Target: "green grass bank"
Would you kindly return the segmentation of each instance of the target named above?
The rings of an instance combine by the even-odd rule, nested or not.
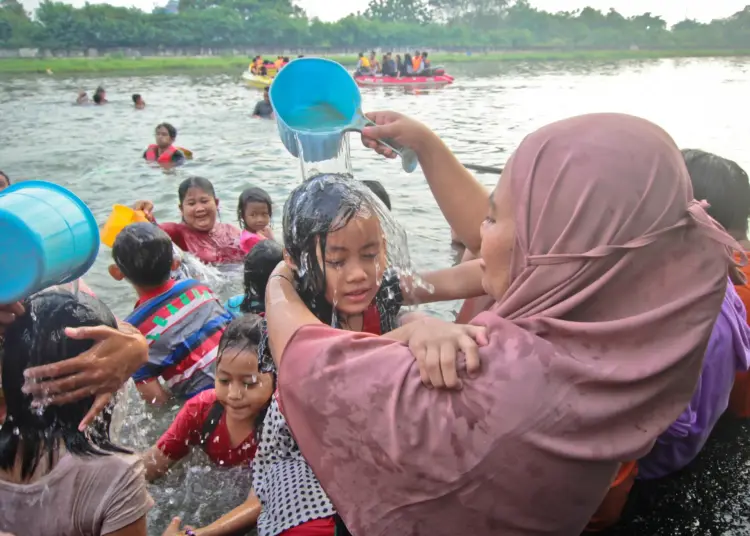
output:
[[[49,70],[54,74],[74,74],[120,72],[156,73],[201,71],[210,72],[235,72],[245,69],[249,62],[249,58],[240,56],[192,57],[157,57],[127,58],[112,56],[94,58],[58,58],[28,59],[20,58],[0,59],[0,74],[22,74],[45,73]],[[518,51],[464,54],[463,53],[431,54],[432,64],[447,64],[463,62],[550,61],[567,61],[640,59],[750,56],[750,50],[604,50],[600,51],[592,50],[534,50],[530,51]],[[357,59],[355,55],[331,55],[327,57],[349,67],[355,65]]]

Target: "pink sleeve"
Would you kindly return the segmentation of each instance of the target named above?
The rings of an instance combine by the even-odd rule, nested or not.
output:
[[[304,456],[352,534],[470,534],[480,536],[529,533],[528,527],[535,527],[534,534],[580,534],[609,487],[619,463],[607,459],[583,461],[591,452],[570,456],[551,439],[562,430],[571,430],[568,447],[576,446],[577,423],[567,417],[575,412],[560,413],[557,408],[579,403],[569,396],[571,389],[566,376],[552,372],[546,356],[534,355],[531,335],[506,321],[490,332],[491,345],[480,349],[482,372],[477,378],[465,380],[461,391],[430,389],[422,385],[416,361],[407,346],[384,337],[343,331],[320,325],[305,325],[294,334],[281,359],[278,380],[284,415]]]
[[[245,253],[249,253],[255,245],[265,238],[256,233],[252,233],[246,230],[243,230],[240,237],[240,244],[241,248]]]

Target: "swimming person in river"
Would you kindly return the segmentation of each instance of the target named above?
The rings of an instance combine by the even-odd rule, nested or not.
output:
[[[118,234],[112,249],[113,264],[109,268],[110,275],[118,281],[128,280],[139,296],[134,310],[125,320],[135,326],[150,341],[148,362],[132,376],[142,398],[149,404],[162,405],[174,397],[182,402],[214,386],[216,360],[220,338],[232,319],[209,288],[198,281],[190,279],[175,282],[170,275],[177,267],[170,238],[163,230],[151,223],[143,222],[129,225]]]
[[[146,104],[141,95],[139,94],[133,94],[132,96],[132,100],[134,104],[135,109],[144,109],[146,105]]]
[[[224,305],[226,310],[236,316],[251,313],[263,316],[265,311],[265,290],[271,273],[283,259],[283,247],[274,240],[262,240],[246,256],[244,264],[244,293],[231,297]]]
[[[238,222],[242,230],[240,238],[240,246],[244,252],[249,253],[260,241],[274,238],[270,225],[272,214],[272,200],[266,191],[258,187],[251,187],[244,190],[239,196],[237,212]]]
[[[143,154],[143,158],[148,162],[154,162],[164,167],[171,167],[181,165],[185,162],[186,158],[184,153],[174,145],[177,135],[177,131],[175,127],[168,123],[160,123],[155,129],[155,143],[148,146]]]
[[[269,92],[269,87],[265,87],[263,91],[263,99],[257,102],[253,111],[252,116],[256,118],[273,119],[274,117],[274,111],[270,101]]]
[[[94,403],[94,397],[90,395],[70,404],[32,406],[32,396],[22,391],[25,371],[30,367],[55,364],[83,353],[93,347],[93,341],[78,340],[65,335],[66,328],[103,325],[116,328],[116,318],[102,302],[86,294],[74,295],[66,290],[54,289],[38,293],[23,302],[25,312],[6,328],[1,360],[3,390],[7,404],[8,422],[0,430],[0,527],[19,535],[64,534],[70,536],[147,536],[146,516],[153,504],[143,476],[144,468],[140,458],[111,442],[109,427],[112,414],[108,410],[86,431],[79,430],[79,424]]]
[[[326,326],[309,307],[294,284],[273,274],[267,288],[266,309],[272,353],[277,363],[284,416],[302,453],[353,534],[497,535],[580,534],[602,501],[621,462],[641,458],[689,403],[699,376],[706,346],[726,292],[727,269],[733,262],[726,250],[735,242],[714,223],[695,200],[680,151],[666,132],[646,120],[621,114],[591,114],[552,123],[527,136],[512,155],[494,191],[490,195],[433,132],[420,123],[392,111],[368,115],[378,126],[363,130],[365,143],[388,157],[396,156],[374,140],[388,138],[416,151],[430,187],[450,226],[479,258],[482,287],[497,303],[465,327],[429,317],[379,337],[351,333]],[[415,361],[421,356],[438,385],[455,389],[424,389]],[[466,361],[455,359],[460,350]]]
[[[191,177],[181,182],[178,188],[179,209],[182,215],[182,223],[160,223],[159,225],[179,248],[192,254],[206,264],[222,264],[243,262],[245,254],[240,245],[241,230],[236,226],[218,221],[219,200],[216,195],[213,185],[209,180],[201,177]],[[153,202],[145,200],[135,202],[133,208],[144,212],[151,222],[156,223]]]
[[[0,191],[1,191],[7,188],[11,185],[11,180],[8,175],[4,172],[0,170]]]
[[[255,456],[260,431],[272,394],[275,390],[275,371],[270,352],[264,340],[263,319],[255,315],[247,315],[236,319],[229,324],[220,341],[216,361],[216,376],[215,387],[201,393],[187,402],[177,415],[173,423],[154,446],[142,455],[146,468],[146,479],[151,481],[165,474],[172,465],[188,455],[192,446],[197,446],[204,450],[213,463],[221,467],[232,467],[251,464]]]

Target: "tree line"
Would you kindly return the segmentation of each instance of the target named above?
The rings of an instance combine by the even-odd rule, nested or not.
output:
[[[750,50],[750,6],[728,18],[705,23],[685,19],[670,28],[663,19],[650,13],[627,17],[612,9],[605,13],[589,7],[578,10],[553,13],[534,8],[527,0],[372,0],[367,10],[330,23],[311,18],[291,0],[180,0],[177,14],[156,8],[152,13],[104,4],[87,4],[80,9],[59,1],[44,0],[33,13],[27,13],[17,0],[0,0],[0,48],[36,47],[55,50],[96,49],[103,50],[123,47],[150,48],[198,47],[215,49],[249,47],[264,49],[366,50],[373,48],[407,49],[420,48],[463,51],[472,50],[591,49],[613,50],[637,47],[643,49],[723,49]]]

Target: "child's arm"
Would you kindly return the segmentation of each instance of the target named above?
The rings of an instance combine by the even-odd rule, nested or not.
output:
[[[247,500],[242,504],[206,527],[199,529],[193,531],[196,536],[231,536],[229,535],[244,533],[256,525],[261,509],[261,503],[252,489]]]
[[[136,387],[143,400],[148,404],[159,406],[166,404],[171,398],[171,394],[164,389],[156,377],[147,381],[136,383]]]
[[[450,268],[426,273],[421,278],[432,289],[428,289],[420,285],[415,285],[413,278],[401,276],[401,288],[406,304],[430,303],[444,301],[473,298],[485,295],[486,293],[482,286],[482,270],[480,266],[480,260],[472,260]]]
[[[145,452],[141,453],[141,458],[146,469],[145,479],[150,483],[166,474],[175,462],[165,454],[162,451],[159,447],[155,445]]]

